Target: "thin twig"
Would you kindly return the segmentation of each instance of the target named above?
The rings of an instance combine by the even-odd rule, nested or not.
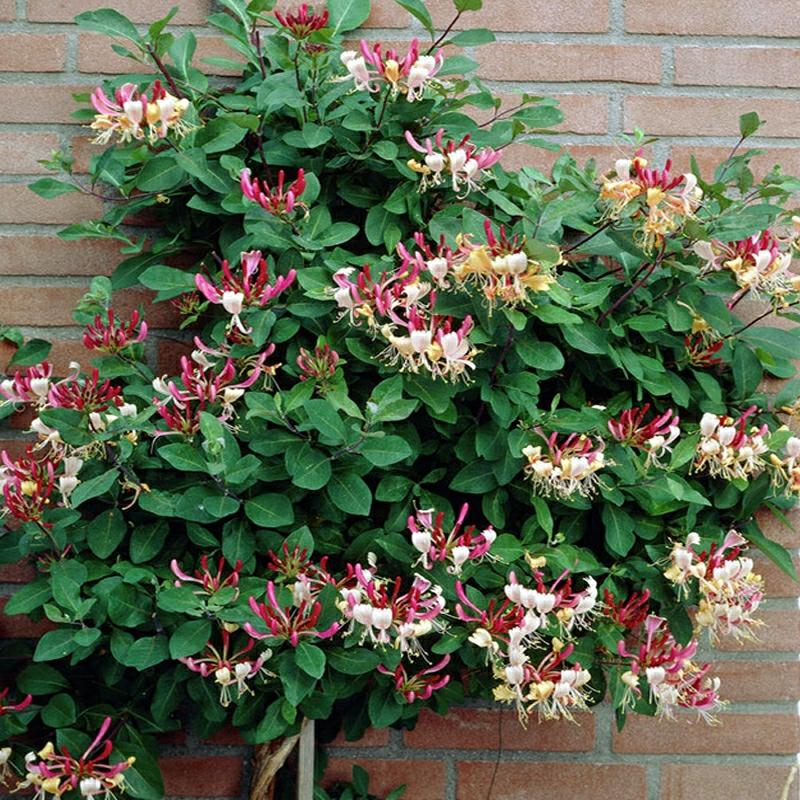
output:
[[[145,48],[166,80],[174,96],[180,99],[183,95],[163,62],[151,45],[147,44]]]
[[[724,338],[730,339],[738,335],[752,327],[765,318],[773,314],[774,313],[779,313],[771,307],[768,310],[759,315],[748,323]],[[785,306],[782,310],[800,305],[800,301],[795,301]]]
[[[451,31],[460,18],[463,12],[459,11],[438,39],[435,40],[430,47],[427,52],[428,55],[442,42]]]
[[[582,246],[608,228],[613,224],[614,220],[609,219],[605,222],[592,233],[586,236],[573,245],[561,252],[563,256]]]
[[[496,381],[496,377],[500,366],[508,353],[513,343],[513,335],[514,329],[512,325],[509,325],[505,341],[501,351],[490,373],[489,380],[489,387],[493,387]],[[476,424],[480,423],[486,406],[486,401],[483,400],[474,418]]]
[[[644,265],[637,271],[637,275],[645,271],[637,281],[613,303],[611,307],[600,315],[597,321],[599,325],[615,311],[639,288],[644,284],[657,267],[661,264],[666,253],[666,248],[663,246],[657,257],[648,265]]]

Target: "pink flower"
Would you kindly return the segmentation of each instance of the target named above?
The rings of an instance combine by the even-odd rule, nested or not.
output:
[[[5,698],[9,695],[10,688],[8,687],[0,691],[0,716],[21,711],[28,707],[32,703],[33,699],[32,695],[29,694],[19,702],[15,704],[5,703]]]
[[[328,390],[335,375],[340,358],[338,353],[327,344],[323,346],[316,346],[313,353],[301,347],[296,362],[301,374],[298,378],[302,381],[313,380],[316,384],[317,390],[322,393]]]
[[[597,473],[607,465],[604,456],[604,442],[600,439],[594,441],[584,434],[569,434],[562,443],[558,443],[558,434],[554,432],[547,438],[541,430],[537,429],[537,433],[545,440],[545,447],[529,445],[522,450],[528,461],[524,471],[533,484],[534,492],[545,497],[553,496],[564,499],[568,498],[575,492],[583,496],[591,496],[595,491],[599,480]]]
[[[107,321],[103,321],[100,315],[96,315],[94,323],[87,326],[82,338],[85,347],[90,350],[96,350],[110,354],[118,353],[131,345],[140,343],[145,339],[148,329],[147,323],[142,319],[140,325],[140,315],[137,309],[132,312],[130,319],[126,324],[116,320],[113,309],[109,309],[107,313]],[[135,329],[139,325],[138,333]]]
[[[296,10],[283,14],[279,11],[275,10],[275,16],[279,23],[284,28],[296,39],[300,40],[306,38],[316,31],[326,27],[329,19],[329,13],[327,9],[317,13],[307,3],[303,3]]]
[[[122,405],[121,388],[112,386],[110,380],[100,381],[98,368],[93,368],[88,376],[79,379],[79,368],[75,364],[73,370],[69,376],[60,382],[51,384],[48,394],[48,405],[53,408],[66,408],[91,413],[99,413],[108,410],[112,405],[117,406]]]
[[[46,404],[53,371],[52,365],[48,361],[44,361],[39,364],[21,369],[17,369],[12,378],[3,380],[0,384],[0,396],[4,397],[7,402],[18,403],[30,403],[42,406]]]
[[[269,213],[279,217],[291,214],[296,207],[307,208],[297,200],[303,193],[306,186],[303,168],[298,170],[297,178],[285,188],[285,170],[279,170],[277,187],[271,188],[265,179],[260,182],[258,178],[251,179],[251,173],[249,169],[243,169],[240,176],[240,183],[242,191],[245,197],[256,202]]]
[[[394,678],[395,688],[405,699],[409,703],[413,703],[416,699],[425,700],[430,698],[433,692],[445,686],[450,681],[450,676],[439,674],[450,662],[450,655],[445,655],[440,661],[416,673],[409,675],[401,662],[393,672],[382,665],[377,666],[378,671]]]
[[[648,403],[641,407],[636,407],[624,410],[617,419],[613,419],[608,422],[609,431],[617,441],[642,450],[647,454],[647,464],[660,465],[658,459],[671,451],[670,445],[680,436],[679,417],[670,409],[645,424],[644,420],[650,407]]]
[[[720,477],[729,480],[740,478],[747,480],[751,475],[758,475],[767,467],[763,456],[769,451],[764,438],[768,431],[768,426],[764,424],[746,429],[747,421],[758,409],[754,404],[746,410],[738,419],[709,413],[703,415],[700,422],[700,438],[692,468],[693,472],[706,472],[713,477]]]
[[[177,579],[174,584],[177,588],[186,583],[198,583],[203,589],[196,594],[212,595],[225,588],[237,588],[239,581],[239,574],[242,568],[242,560],[237,560],[232,570],[227,576],[223,577],[225,564],[224,556],[219,558],[216,573],[212,573],[209,569],[209,558],[206,554],[200,558],[201,569],[195,570],[193,576],[182,571],[176,559],[170,561],[170,568]],[[238,588],[235,595],[238,596]]]
[[[5,510],[15,518],[23,522],[41,522],[44,513],[50,505],[50,500],[55,484],[55,471],[56,463],[46,458],[38,460],[34,457],[33,448],[28,446],[25,456],[13,461],[4,449],[0,454],[0,484],[4,500]],[[45,527],[50,527],[49,523],[40,523]]]

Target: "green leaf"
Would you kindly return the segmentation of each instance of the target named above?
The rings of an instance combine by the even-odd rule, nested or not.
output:
[[[119,477],[119,472],[115,467],[93,478],[80,482],[73,492],[70,498],[70,505],[74,508],[76,508],[86,501],[102,495],[109,491],[115,484]]]
[[[42,178],[28,185],[28,188],[39,196],[46,199],[51,199],[69,193],[79,192],[80,190],[78,186],[74,184],[61,181],[51,178]]]
[[[371,464],[381,467],[385,467],[404,460],[414,454],[406,439],[393,435],[366,438],[359,451]]]
[[[54,695],[40,713],[42,720],[48,727],[56,729],[69,726],[75,722],[77,714],[77,708],[75,702],[69,694],[63,693]]]
[[[195,146],[202,148],[206,154],[219,153],[226,153],[231,150],[242,141],[249,131],[244,127],[237,124],[224,116],[220,116],[206,123],[195,136]]]
[[[453,0],[456,10],[460,12],[469,11],[479,11],[482,7],[482,0]]]
[[[92,552],[99,558],[104,559],[109,557],[116,549],[124,538],[126,531],[126,522],[119,509],[114,508],[95,517],[87,532],[88,545]]]
[[[204,456],[198,449],[188,444],[180,443],[174,443],[172,444],[162,445],[158,450],[158,455],[165,459],[171,466],[180,471],[208,473],[208,465]]]
[[[312,447],[307,441],[299,445],[294,443],[286,450],[285,461],[287,470],[292,477],[292,483],[299,487],[314,490],[322,489],[331,478],[332,470],[330,458],[321,451]]]
[[[536,369],[551,371],[558,371],[565,365],[565,360],[560,350],[552,343],[533,340],[525,337],[517,342],[515,348],[520,357],[527,365]]]
[[[30,664],[20,673],[17,679],[17,686],[21,692],[37,695],[51,694],[69,686],[68,682],[60,672],[53,667],[43,664]]]
[[[322,678],[325,671],[326,658],[324,651],[302,639],[295,650],[295,659],[299,668],[312,677],[318,679]]]
[[[76,446],[82,446],[93,442],[93,436],[88,432],[83,415],[77,410],[65,408],[50,408],[40,412],[39,417],[47,426],[58,430],[62,439],[67,443]]]
[[[34,654],[34,661],[45,661],[61,659],[66,657],[76,649],[77,644],[74,640],[74,629],[70,628],[62,628],[52,631],[46,632],[38,641]]]
[[[367,19],[370,13],[370,0],[329,0],[327,5],[330,15],[329,25],[332,29],[333,35],[353,30],[360,27]]]
[[[753,351],[742,342],[739,342],[735,349],[732,363],[732,367],[738,399],[747,399],[755,390],[763,377],[763,370],[760,361]]]
[[[393,690],[385,687],[381,687],[377,690],[373,690],[370,694],[368,702],[368,712],[370,721],[373,727],[378,728],[387,727],[393,724],[402,716],[403,708]]]
[[[742,138],[746,138],[754,134],[764,123],[760,118],[757,112],[749,112],[740,116],[739,121],[739,130]]]
[[[606,503],[602,509],[601,515],[605,530],[605,543],[611,553],[623,557],[627,555],[635,542],[634,528],[635,524],[634,520],[625,510]]]
[[[131,561],[136,564],[146,563],[155,557],[162,549],[169,531],[169,526],[165,521],[161,520],[157,522],[146,524],[138,524],[134,526],[129,545],[129,550]]]
[[[125,649],[123,657],[118,653],[114,654],[124,665],[140,670],[144,670],[169,658],[168,642],[165,636],[153,636],[136,639],[130,646]]]
[[[50,351],[52,346],[50,342],[40,339],[33,338],[24,343],[14,354],[8,363],[8,367],[19,366],[30,366],[38,364],[46,359]]]
[[[434,39],[435,31],[431,16],[423,0],[395,0],[395,2],[411,14],[418,20]]]
[[[185,292],[192,292],[195,288],[194,273],[161,265],[154,265],[144,270],[139,277],[139,282],[146,287],[155,290],[171,292],[178,294]]]
[[[10,597],[4,608],[4,614],[11,615],[26,614],[40,607],[52,598],[52,592],[49,580],[45,578],[38,578],[22,587]]]
[[[328,664],[334,669],[346,675],[359,675],[372,672],[381,661],[381,657],[373,651],[365,648],[357,647],[343,650],[332,650],[328,652]]]
[[[496,38],[493,32],[489,30],[481,28],[470,29],[463,31],[455,35],[448,40],[448,43],[462,47],[477,46],[495,42]],[[536,127],[545,127],[538,124]]]
[[[372,497],[369,487],[357,474],[350,472],[334,473],[326,488],[327,495],[333,504],[345,513],[364,516],[369,515],[371,509]]]
[[[743,526],[742,531],[748,540],[787,575],[797,582],[798,577],[791,554],[788,550],[778,543],[766,537],[755,522],[752,521]]]
[[[131,21],[116,10],[107,8],[83,13],[76,16],[75,21],[78,26],[84,29],[104,34],[111,37],[122,38],[138,43],[142,43],[142,38]]]
[[[212,626],[209,620],[202,619],[185,622],[178,627],[169,639],[169,655],[174,659],[190,656],[202,650],[211,637],[212,633]]]
[[[245,515],[256,525],[263,528],[273,528],[291,524],[295,518],[293,506],[289,498],[282,494],[266,493],[247,501],[245,505]]]
[[[493,472],[492,463],[484,460],[476,460],[462,467],[450,483],[450,488],[454,491],[472,494],[482,494],[497,488],[497,482]]]
[[[302,405],[308,416],[308,421],[307,425],[319,431],[331,443],[338,444],[344,441],[346,434],[345,426],[337,411],[327,399],[309,399]]]
[[[137,177],[136,182],[137,188],[145,192],[163,192],[174,188],[184,180],[186,172],[177,162],[173,153],[162,153],[147,161]]]
[[[260,743],[267,742],[275,739],[283,734],[288,726],[282,714],[283,698],[279,698],[270,704],[254,732],[255,742]]]
[[[566,341],[573,347],[582,352],[595,355],[604,354],[608,352],[607,338],[606,333],[593,322],[584,321],[577,325],[567,325],[562,328],[562,332]]]

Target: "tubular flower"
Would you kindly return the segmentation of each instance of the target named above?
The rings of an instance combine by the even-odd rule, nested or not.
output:
[[[315,32],[326,27],[329,19],[329,11],[325,9],[318,13],[306,3],[302,3],[297,9],[283,14],[279,11],[275,10],[275,17],[283,28],[294,38],[298,40],[305,39]]]
[[[382,45],[376,42],[372,47],[363,39],[360,43],[360,53],[352,50],[342,52],[340,58],[354,82],[355,91],[379,92],[384,83],[388,85],[391,97],[395,98],[402,93],[409,102],[422,99],[426,85],[431,85],[444,60],[444,54],[440,51],[433,55],[419,55],[419,41],[415,38],[411,43],[405,56],[401,58],[394,49],[386,50],[385,56],[381,53]]]
[[[642,593],[634,592],[623,601],[618,601],[608,589],[604,589],[604,615],[628,631],[636,630],[642,625],[649,614],[649,606],[650,592],[647,588]]]
[[[422,651],[418,639],[438,627],[437,618],[444,611],[445,601],[441,596],[442,588],[416,574],[409,590],[403,592],[401,578],[390,581],[377,578],[369,571],[357,564],[347,570],[353,578],[341,590],[340,610],[349,624],[346,633],[359,632],[362,645],[368,639],[376,645],[391,645],[403,652],[414,655]]]
[[[531,258],[524,252],[525,239],[517,237],[507,238],[504,226],[499,226],[499,234],[495,236],[490,220],[484,222],[487,241],[483,244],[474,244],[468,235],[458,237],[458,255],[453,265],[452,276],[456,284],[463,287],[477,286],[483,294],[490,310],[498,304],[512,308],[528,302],[531,294],[548,291],[556,281],[554,268]],[[560,264],[560,253],[557,259]]]
[[[313,353],[301,347],[296,362],[300,371],[299,380],[304,381],[311,380],[315,382],[315,387],[318,392],[323,394],[331,388],[331,382],[335,375],[340,358],[338,353],[327,344],[323,346],[316,346]]]
[[[604,177],[600,196],[607,204],[606,219],[617,219],[628,206],[636,203],[630,215],[632,219],[644,221],[636,236],[646,253],[661,245],[666,235],[679,229],[685,219],[692,217],[702,198],[702,190],[698,187],[696,176],[691,173],[675,176],[670,174],[671,160],[667,160],[663,170],[648,168],[646,160],[638,153],[633,159],[617,159],[614,174]]]
[[[645,424],[644,420],[650,408],[648,403],[641,407],[634,407],[623,411],[617,419],[609,420],[608,427],[613,438],[619,442],[641,450],[647,454],[646,465],[662,466],[659,459],[671,452],[671,444],[680,436],[679,417],[670,409]]]
[[[444,234],[440,236],[436,252],[425,240],[424,234],[417,232],[414,236],[415,243],[419,249],[412,255],[401,242],[397,244],[397,251],[402,260],[402,269],[417,274],[427,271],[435,285],[441,289],[449,289],[452,285],[448,278],[454,270],[456,263],[456,257],[452,249],[446,245]]]
[[[632,705],[641,693],[640,681],[643,676],[647,681],[651,701],[655,703],[660,716],[674,718],[677,708],[694,709],[708,722],[712,722],[714,712],[722,706],[718,693],[720,679],[708,677],[711,664],[696,664],[693,660],[699,644],[695,639],[685,646],[679,645],[666,625],[666,620],[650,614],[644,622],[644,641],[633,653],[629,652],[624,641],[618,642],[618,652],[621,657],[629,659],[629,669],[620,677],[626,686],[626,704]]]
[[[33,450],[29,445],[25,456],[14,461],[4,449],[0,455],[0,487],[4,500],[5,512],[23,522],[39,522],[46,527],[50,524],[41,522],[44,513],[50,505],[50,498],[55,485],[55,471],[56,463],[48,459],[36,460],[33,455]]]
[[[220,591],[229,588],[234,590],[233,600],[237,598],[239,593],[237,588],[242,564],[241,560],[237,560],[230,573],[224,577],[225,561],[224,557],[219,557],[216,573],[211,572],[209,568],[209,558],[206,554],[200,558],[200,569],[194,571],[193,576],[182,571],[176,559],[170,561],[170,569],[176,577],[173,585],[180,587],[187,583],[196,583],[202,588],[195,590],[195,594],[211,596]]]
[[[264,633],[260,632],[249,622],[245,624],[244,629],[253,639],[261,639],[269,637],[284,639],[293,647],[297,647],[302,636],[323,639],[329,638],[335,634],[341,626],[340,622],[335,622],[322,631],[316,629],[322,610],[322,603],[318,601],[312,602],[303,600],[296,607],[284,606],[279,602],[276,592],[276,584],[272,581],[267,581],[266,602],[257,602],[254,597],[250,597],[249,604],[252,612],[266,624],[268,632]]]
[[[786,456],[782,459],[775,454],[770,455],[771,464],[774,468],[773,477],[773,484],[777,486],[784,484],[786,495],[800,494],[800,438],[792,436],[787,441],[785,446]]]
[[[527,445],[522,452],[529,462],[525,467],[525,474],[532,482],[534,493],[546,497],[554,496],[559,499],[567,499],[574,493],[587,497],[594,495],[599,479],[597,473],[607,465],[604,455],[604,442],[600,439],[594,440],[584,434],[571,434],[560,444],[556,431],[547,437],[537,428],[537,432],[546,441],[546,451],[540,446]]]
[[[88,349],[110,354],[117,354],[132,345],[140,343],[145,339],[148,331],[147,323],[140,316],[138,310],[134,310],[131,315],[130,320],[126,323],[116,320],[113,309],[108,309],[106,322],[99,314],[95,316],[94,323],[87,326],[82,337],[83,344]],[[137,333],[137,324],[139,328]]]
[[[18,703],[14,704],[6,703],[6,699],[11,689],[7,687],[0,692],[0,716],[12,713],[16,713],[21,711],[28,707],[32,703],[33,699],[32,695],[29,694]]]
[[[200,273],[195,274],[195,284],[199,292],[211,303],[221,305],[231,316],[231,326],[246,334],[251,331],[242,324],[240,315],[245,308],[255,306],[261,307],[278,296],[292,285],[296,276],[296,270],[292,269],[286,276],[278,276],[273,284],[269,284],[269,272],[267,263],[260,251],[241,252],[241,277],[233,274],[226,259],[221,264],[222,274],[218,285],[212,283]]]
[[[99,413],[106,411],[112,406],[119,407],[124,402],[121,396],[122,389],[111,385],[110,380],[100,381],[98,368],[93,368],[88,376],[79,378],[80,370],[78,363],[72,362],[71,367],[71,372],[64,380],[51,384],[48,393],[48,405],[53,408],[65,408],[77,410],[82,412]]]
[[[111,725],[111,717],[106,717],[96,737],[80,757],[73,757],[66,747],[62,746],[59,753],[50,741],[37,753],[29,753],[26,757],[26,779],[18,785],[17,790],[32,787],[36,790],[33,800],[45,800],[49,794],[58,799],[67,792],[78,790],[83,797],[101,797],[105,800],[114,800],[115,791],[125,792],[126,787],[123,772],[135,762],[134,756],[115,764],[108,761],[113,749],[113,741],[105,738]]]
[[[256,382],[263,371],[264,360],[275,350],[272,344],[249,365],[250,373],[248,377],[234,384],[236,373],[233,360],[228,358],[219,372],[210,364],[194,364],[184,355],[181,359],[181,389],[172,381],[166,381],[164,377],[153,380],[153,388],[162,397],[154,397],[153,402],[171,431],[191,436],[199,430],[200,412],[214,409],[220,422],[227,423],[235,414],[234,403]],[[155,436],[167,435],[167,431],[156,431]]]
[[[392,318],[396,325],[386,324],[379,330],[389,344],[379,356],[391,366],[398,366],[400,372],[418,373],[422,371],[428,372],[433,379],[440,378],[454,382],[466,376],[466,370],[476,368],[472,359],[478,352],[470,343],[468,336],[473,327],[472,317],[468,315],[456,329],[453,317],[432,313],[435,306],[435,293],[431,293],[430,314],[418,306],[408,306],[405,320],[393,313]],[[399,336],[395,332],[396,327],[400,327],[402,332]]]
[[[486,556],[497,535],[491,526],[476,535],[474,525],[467,526],[462,532],[461,528],[470,506],[464,502],[455,524],[449,533],[445,533],[443,529],[444,512],[439,512],[434,518],[434,509],[418,510],[415,515],[409,516],[407,526],[411,536],[412,546],[422,554],[414,565],[420,564],[426,569],[432,569],[435,563],[449,561],[451,565],[446,570],[453,575],[459,575],[462,567],[467,561],[478,560]]]
[[[507,598],[498,604],[495,599],[489,599],[486,609],[482,609],[475,605],[467,596],[464,585],[460,581],[456,581],[455,586],[456,593],[459,600],[455,607],[457,617],[464,622],[477,623],[479,627],[472,634],[470,641],[477,646],[486,648],[494,652],[498,646],[495,640],[508,641],[508,636],[511,630],[521,626],[526,615],[525,609]]]
[[[503,702],[515,702],[520,722],[525,727],[530,714],[536,709],[540,719],[549,720],[563,718],[574,722],[573,711],[587,709],[588,683],[592,675],[578,663],[570,667],[561,667],[572,652],[575,645],[562,646],[558,640],[553,640],[553,650],[542,659],[537,666],[532,665],[528,652],[512,637],[503,661],[494,667],[494,677],[500,681],[493,693],[496,700]]]
[[[412,158],[407,164],[411,169],[421,175],[420,191],[425,191],[429,186],[438,187],[443,181],[443,176],[449,174],[452,188],[460,198],[466,197],[469,192],[480,189],[480,179],[488,175],[488,170],[501,159],[500,153],[489,148],[479,149],[469,142],[470,136],[466,135],[457,143],[453,141],[443,142],[444,128],[440,128],[435,135],[433,140],[426,138],[423,145],[419,144],[410,131],[405,132],[406,141],[417,152],[424,154],[424,164]]]
[[[704,368],[709,368],[722,363],[722,358],[715,356],[722,348],[725,342],[721,338],[715,341],[709,341],[707,336],[704,336],[702,332],[698,332],[691,335],[686,335],[684,341],[685,352],[689,362],[693,366]]]
[[[700,423],[700,437],[692,469],[696,473],[706,472],[712,476],[733,480],[738,478],[747,479],[752,475],[757,475],[765,469],[766,463],[763,457],[769,450],[763,438],[768,432],[768,425],[755,426],[746,431],[747,418],[756,412],[756,406],[750,406],[738,420],[705,412]]]
[[[721,634],[733,635],[736,639],[754,639],[753,629],[763,623],[753,617],[764,596],[764,583],[761,576],[753,572],[753,562],[751,558],[740,556],[746,541],[736,530],[730,530],[719,548],[713,543],[708,551],[696,552],[694,548],[700,543],[700,537],[695,532],[688,534],[685,544],[675,543],[671,555],[671,565],[664,575],[677,587],[679,594],[687,593],[690,581],[695,580],[700,597],[695,621],[698,627],[709,629],[713,641]]]
[[[301,208],[307,211],[306,205],[297,199],[303,194],[306,186],[304,174],[304,170],[300,168],[294,181],[285,187],[285,170],[279,170],[277,186],[271,189],[266,179],[251,178],[251,170],[243,169],[240,176],[241,189],[245,197],[257,203],[265,210],[276,217],[284,217],[289,215],[297,208]]]
[[[68,505],[69,497],[81,481],[77,476],[83,464],[83,459],[73,456],[67,456],[62,459],[63,471],[59,478],[59,490],[65,505]]]
[[[247,682],[261,675],[272,675],[263,665],[271,656],[272,652],[267,649],[255,658],[244,658],[253,648],[255,643],[252,639],[239,651],[230,654],[230,632],[221,627],[222,649],[221,653],[211,642],[207,643],[204,653],[201,657],[184,657],[177,659],[191,670],[198,673],[204,678],[213,676],[216,684],[220,686],[220,705],[224,708],[228,707],[232,700],[231,692],[234,686],[237,691],[237,700],[244,694],[255,694]]]
[[[425,700],[430,698],[433,692],[447,685],[450,679],[449,675],[439,674],[450,662],[450,655],[445,655],[440,661],[410,676],[401,662],[393,672],[382,665],[378,665],[377,670],[383,674],[389,675],[394,678],[395,689],[403,696],[408,703],[413,703],[416,699]]]
[[[729,307],[735,305],[741,297],[749,292],[755,296],[780,294],[789,289],[791,276],[788,272],[792,259],[792,251],[781,253],[779,241],[770,230],[766,230],[742,240],[727,243],[716,240],[696,242],[693,251],[706,262],[705,271],[729,270],[740,289],[731,299]]]
[[[121,143],[146,139],[152,144],[166,137],[171,129],[177,136],[183,136],[194,127],[183,119],[191,103],[185,98],[178,99],[165,90],[159,80],[155,80],[149,93],[140,93],[136,85],[132,83],[126,83],[116,90],[112,101],[98,86],[91,96],[91,102],[97,113],[89,128],[98,132],[92,143],[107,144],[115,134]]]
[[[0,382],[0,395],[4,398],[5,402],[31,404],[41,407],[46,405],[54,368],[49,362],[44,361],[39,364],[21,369],[17,369],[12,378],[8,378]]]

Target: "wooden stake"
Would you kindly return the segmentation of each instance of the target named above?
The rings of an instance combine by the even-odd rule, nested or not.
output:
[[[300,734],[293,736],[256,746],[254,750],[254,772],[249,796],[251,800],[272,800],[274,796],[274,780],[277,773],[282,767],[300,739]]]
[[[298,760],[297,787],[297,800],[313,800],[314,792],[315,752],[315,720],[305,719],[302,725],[300,734]]]

